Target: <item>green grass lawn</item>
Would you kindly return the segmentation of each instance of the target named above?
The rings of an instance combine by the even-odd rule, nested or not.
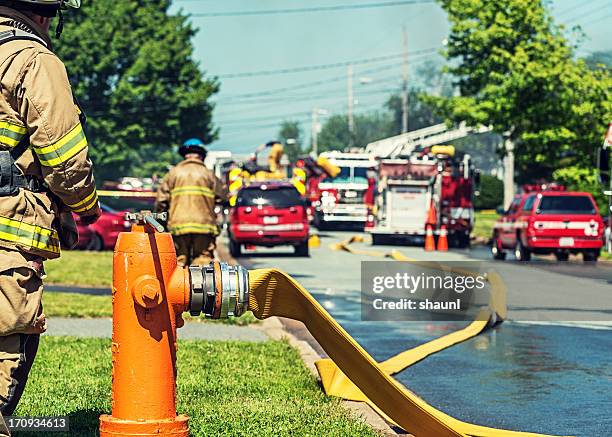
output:
[[[112,265],[113,253],[110,251],[97,252],[81,251],[62,251],[60,259],[45,262],[45,268],[47,275],[46,283],[97,287],[110,287],[112,284]]]
[[[179,341],[178,358],[178,411],[190,416],[191,436],[237,435],[276,436],[282,435],[373,436],[377,434],[360,420],[352,416],[338,401],[323,394],[314,378],[304,366],[296,350],[285,342],[273,341],[262,343],[231,342]],[[68,415],[72,432],[68,435],[97,436],[99,414],[110,412],[111,370],[110,339],[78,339],[67,337],[43,337],[38,357],[34,365],[26,391],[16,413],[20,416]]]
[[[474,227],[472,231],[472,236],[478,238],[483,238],[488,241],[492,236],[492,230],[495,223],[499,217],[499,214],[495,213],[485,213],[476,211],[475,214],[475,220]]]

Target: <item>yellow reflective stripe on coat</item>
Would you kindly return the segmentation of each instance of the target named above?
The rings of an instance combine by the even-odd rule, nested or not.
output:
[[[215,234],[215,235],[219,233],[219,229],[217,225],[213,224],[189,223],[182,223],[184,224],[175,225],[170,227],[170,232],[175,235],[178,235],[194,233],[196,234],[200,233],[205,234]]]
[[[18,145],[21,140],[25,137],[27,133],[27,129],[23,126],[3,119],[0,123],[0,143],[4,144],[12,148]]]
[[[57,142],[47,146],[39,147],[35,146],[33,149],[37,155],[42,165],[47,166],[56,166],[65,162],[87,147],[87,141],[81,124],[79,122],[75,127]]]
[[[200,195],[206,197],[213,198],[215,197],[214,192],[210,189],[206,187],[198,186],[182,186],[171,190],[171,196],[175,197],[185,195]]]
[[[45,251],[56,254],[60,251],[58,234],[55,230],[43,228],[39,226],[29,224],[15,220],[6,217],[0,216],[0,239],[14,243],[32,247]]]
[[[76,213],[80,213],[84,212],[93,208],[97,205],[98,199],[98,195],[96,190],[95,190],[83,200],[75,204],[71,204],[67,205]]]

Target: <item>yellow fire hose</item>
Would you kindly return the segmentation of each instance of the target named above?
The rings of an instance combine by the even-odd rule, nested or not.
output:
[[[327,312],[305,289],[288,275],[275,269],[250,270],[250,285],[249,308],[259,320],[274,316],[288,317],[303,322],[311,333],[331,358],[341,372],[349,377],[358,390],[353,389],[350,394],[357,399],[367,402],[393,422],[417,437],[469,436],[478,437],[499,437],[504,436],[541,437],[541,434],[528,433],[500,430],[462,422],[447,415],[431,406],[390,377],[389,373],[404,367],[407,362],[421,359],[434,352],[455,343],[465,336],[483,329],[481,324],[474,323],[464,330],[444,337],[434,342],[433,346],[424,345],[415,352],[407,352],[391,359],[387,364],[379,365]],[[332,373],[336,372],[325,360],[323,365]],[[325,380],[334,380],[333,375]]]
[[[274,316],[287,317],[303,322],[311,333],[331,358],[332,366],[329,360],[322,360],[318,365],[325,375],[325,385],[334,380],[334,373],[341,372],[349,377],[356,387],[349,389],[348,397],[367,402],[390,420],[417,437],[471,436],[476,437],[505,437],[543,437],[538,434],[500,430],[467,423],[453,418],[434,408],[404,387],[388,375],[406,367],[406,363],[413,363],[437,351],[477,334],[486,326],[487,320],[478,320],[462,330],[401,354],[381,364],[377,363],[327,312],[305,289],[288,275],[275,269],[250,270],[250,285],[249,308],[259,320]]]
[[[318,303],[308,292],[289,276],[277,270],[251,270],[251,293],[249,305],[256,317],[262,319],[272,316],[282,316],[302,321],[331,358],[318,360],[315,364],[320,375],[323,387],[327,394],[349,400],[366,402],[385,418],[418,437],[447,436],[499,437],[504,436],[543,437],[539,434],[494,429],[460,421],[434,408],[411,392],[390,376],[401,371],[435,353],[479,335],[490,326],[506,317],[506,290],[500,277],[495,273],[487,273],[487,279],[491,286],[491,294],[488,309],[480,311],[475,320],[467,327],[399,354],[381,363],[377,363]],[[413,260],[396,251],[387,254],[382,252],[361,250],[350,247],[351,243],[365,241],[361,235],[330,246],[333,249],[374,256],[391,258],[431,267],[431,262]],[[476,273],[452,269],[468,276]]]

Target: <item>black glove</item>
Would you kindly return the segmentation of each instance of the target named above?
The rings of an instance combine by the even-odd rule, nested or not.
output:
[[[80,220],[82,224],[86,225],[90,225],[96,222],[100,217],[101,213],[99,208],[97,208],[94,214],[89,214],[84,216],[80,216]]]

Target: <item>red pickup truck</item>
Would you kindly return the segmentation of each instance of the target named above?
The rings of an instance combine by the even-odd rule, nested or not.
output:
[[[567,261],[570,254],[582,253],[583,261],[597,262],[603,243],[602,237],[604,230],[603,222],[593,198],[588,192],[543,191],[517,195],[508,209],[494,225],[491,251],[494,259],[503,260],[506,256],[506,250],[513,251],[516,259],[520,261],[529,261],[532,254],[554,254],[559,261]]]

